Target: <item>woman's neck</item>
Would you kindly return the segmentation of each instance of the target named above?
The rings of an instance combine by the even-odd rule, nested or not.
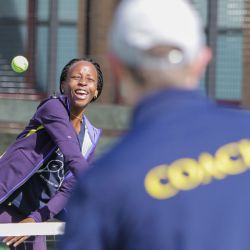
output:
[[[83,111],[79,112],[77,112],[71,111],[70,116],[71,121],[74,128],[77,133],[79,134],[83,121],[84,117],[83,119]]]
[[[77,115],[76,115],[73,113],[71,113],[71,120],[73,121],[77,121],[81,123],[83,123],[83,114]]]

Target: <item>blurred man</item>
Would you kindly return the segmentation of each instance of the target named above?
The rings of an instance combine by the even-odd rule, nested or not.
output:
[[[121,3],[116,12],[110,34],[111,60],[113,72],[120,81],[124,98],[130,104],[134,106],[130,131],[105,155],[95,163],[93,168],[81,178],[69,205],[69,217],[64,238],[60,249],[67,250],[109,250],[113,249],[136,250],[250,250],[250,172],[250,113],[219,106],[198,92],[199,80],[211,58],[211,51],[205,46],[203,29],[195,10],[185,0],[128,0]]]

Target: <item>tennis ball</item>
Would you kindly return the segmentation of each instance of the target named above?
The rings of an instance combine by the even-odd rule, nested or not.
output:
[[[14,57],[11,62],[11,66],[13,70],[14,71],[18,73],[20,73],[25,72],[28,68],[29,64],[27,59],[23,56],[19,55],[19,56]]]

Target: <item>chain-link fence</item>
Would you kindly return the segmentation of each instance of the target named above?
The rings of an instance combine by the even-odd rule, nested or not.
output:
[[[40,93],[48,94],[57,90],[60,71],[64,64],[71,58],[89,55],[96,58],[102,64],[105,75],[106,83],[101,102],[111,103],[119,100],[115,87],[112,83],[112,79],[105,55],[107,50],[106,42],[108,29],[117,0],[107,0],[103,1],[95,0],[7,0],[0,0],[0,32],[1,36],[0,43],[0,93],[5,97],[9,93],[20,94],[16,98],[22,94],[25,99]],[[201,82],[201,88],[209,94],[220,100],[230,101],[247,105],[250,101],[249,89],[250,73],[249,59],[250,55],[250,0],[192,0],[200,13],[206,30],[208,45],[213,49],[214,58]],[[14,74],[9,67],[10,58],[18,54],[25,54],[31,62],[29,70],[23,75]]]

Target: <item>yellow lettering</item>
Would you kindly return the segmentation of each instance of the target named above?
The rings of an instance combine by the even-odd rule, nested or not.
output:
[[[241,140],[239,144],[239,151],[245,164],[247,168],[250,168],[250,141],[248,140]]]
[[[239,151],[239,147],[237,143],[230,143],[218,149],[215,155],[216,159],[216,165],[223,173],[233,175],[241,173],[246,171],[246,167],[243,161]]]
[[[144,183],[145,188],[149,195],[150,195],[155,198],[160,199],[166,199],[171,197],[178,193],[178,190],[173,187],[169,182],[167,176],[167,165],[160,165],[156,167],[149,171],[145,178]]]
[[[184,190],[188,190],[193,188],[199,185],[202,179],[201,176],[197,162],[195,160],[186,158],[188,159],[181,159],[174,162],[171,165],[168,170],[168,177],[170,181],[171,184],[178,189]]]
[[[205,184],[209,183],[213,177],[217,179],[222,179],[226,176],[216,167],[216,163],[215,160],[212,155],[211,155],[207,153],[202,153],[199,157],[199,164],[200,166],[203,170],[203,178],[202,182]]]
[[[242,173],[250,168],[250,140],[244,139],[239,142],[231,143],[224,145],[217,150],[214,157],[208,153],[203,153],[199,155],[198,161],[188,158],[180,159],[175,161],[169,166],[164,164],[157,166],[149,171],[144,180],[144,185],[146,190],[149,195],[157,199],[165,199],[170,198],[177,194],[181,190],[190,190],[202,184],[207,184],[212,181],[213,178],[220,180],[224,178],[228,175],[234,175]]]

